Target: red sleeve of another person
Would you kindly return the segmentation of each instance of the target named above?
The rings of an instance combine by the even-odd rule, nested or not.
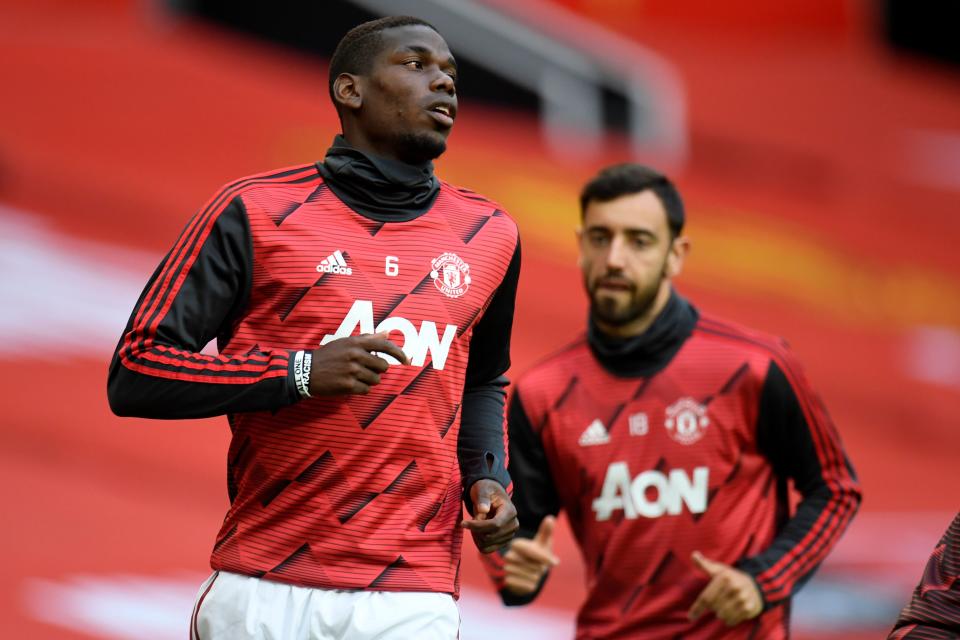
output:
[[[947,640],[960,638],[960,514],[959,512],[929,558],[922,577],[915,589],[911,600],[901,613],[888,640]]]

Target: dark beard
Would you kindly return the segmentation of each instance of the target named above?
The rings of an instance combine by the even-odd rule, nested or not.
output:
[[[421,165],[431,161],[443,154],[446,149],[446,140],[437,134],[423,133],[405,133],[399,135],[397,139],[400,159],[404,162],[414,165]]]
[[[597,302],[594,289],[587,287],[590,292],[590,311],[594,318],[612,327],[620,327],[628,324],[647,314],[655,303],[662,282],[666,277],[666,270],[667,266],[665,261],[661,269],[661,276],[646,287],[638,290],[635,285],[631,292],[631,301],[625,308],[619,310],[608,302]]]

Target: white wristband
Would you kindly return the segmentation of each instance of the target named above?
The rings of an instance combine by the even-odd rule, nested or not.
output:
[[[311,397],[309,392],[310,376],[312,364],[312,352],[298,351],[294,357],[294,375],[296,387],[301,397]]]

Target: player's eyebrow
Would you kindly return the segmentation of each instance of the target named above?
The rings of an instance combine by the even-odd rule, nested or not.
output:
[[[636,236],[645,236],[656,237],[656,233],[650,229],[642,228],[613,229],[607,225],[589,225],[585,230],[588,232],[602,231],[608,233],[615,233],[619,231],[627,235]]]
[[[432,56],[436,54],[432,49],[419,45],[404,45],[399,49],[399,53],[410,52],[416,53],[424,56]],[[442,64],[449,66],[456,70],[459,68],[454,57],[451,54]]]

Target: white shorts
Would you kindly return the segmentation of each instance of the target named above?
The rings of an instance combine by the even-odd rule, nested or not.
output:
[[[306,588],[222,571],[213,573],[203,584],[198,594],[191,619],[190,640],[421,640],[456,640],[459,636],[460,617],[456,603],[450,594],[417,592],[347,591]]]

